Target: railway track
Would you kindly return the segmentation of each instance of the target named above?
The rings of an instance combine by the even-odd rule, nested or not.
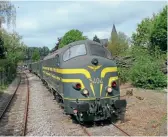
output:
[[[114,123],[112,121],[110,124],[110,122],[106,120],[106,121],[97,122],[93,123],[92,122],[90,123],[86,123],[88,124],[81,123],[75,119],[76,118],[72,116],[68,116],[69,121],[71,118],[71,120],[74,119],[78,125],[78,127],[81,129],[77,129],[84,133],[84,135],[89,136],[131,136],[131,135],[122,129]]]
[[[5,108],[1,108],[2,111],[0,113],[0,122],[3,117],[5,113],[9,107],[18,89],[21,82],[21,76],[20,74],[20,79],[18,84],[12,96],[11,95],[11,99],[10,97],[9,100],[4,107]]]
[[[19,132],[17,135],[25,136],[26,134],[27,120],[28,114],[29,96],[29,81],[27,76],[26,73],[20,73],[20,79],[17,86],[15,90],[11,96],[6,102],[7,103],[3,104],[3,108],[0,108],[0,124],[3,125],[5,125],[2,132],[1,131],[0,135],[15,135],[16,133],[13,131],[18,130]],[[19,124],[18,121],[17,122],[18,118],[22,121]],[[11,121],[9,120],[12,119]],[[18,129],[15,128],[17,127]],[[26,98],[26,102],[25,100]],[[24,119],[21,119],[22,118]]]
[[[29,86],[29,82],[27,74],[25,72],[27,83],[27,90],[26,103],[24,116],[23,129],[22,136],[25,136],[26,135],[27,125],[28,114],[29,100],[29,95],[30,91]]]
[[[86,128],[85,126],[81,125],[80,126],[84,133],[85,134],[88,136],[102,136],[100,135],[105,136],[109,136],[107,135],[114,136],[115,133],[115,136],[119,136],[117,135],[124,136],[132,136],[130,135],[125,131],[123,130],[119,127],[113,123],[110,125],[110,129],[112,124],[113,126],[116,130],[118,130],[116,133],[115,129],[113,133],[112,132],[113,135],[109,135],[112,133],[110,132],[108,132],[109,127],[105,126],[98,127],[94,126],[96,127]],[[97,131],[99,132],[93,130],[98,130],[95,128],[99,128],[101,129]],[[103,134],[98,133],[100,132]],[[105,132],[106,135],[104,135]]]

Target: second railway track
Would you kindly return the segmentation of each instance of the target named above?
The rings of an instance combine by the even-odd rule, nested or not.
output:
[[[1,106],[0,110],[0,135],[9,135],[24,136],[26,133],[27,117],[28,113],[29,97],[29,81],[27,76],[26,73],[20,73],[20,79],[16,88],[9,96]],[[3,99],[3,94],[2,96],[0,99]]]

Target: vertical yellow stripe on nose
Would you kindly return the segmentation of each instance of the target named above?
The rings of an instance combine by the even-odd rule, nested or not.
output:
[[[103,84],[100,84],[100,97],[102,93],[102,90]]]
[[[92,91],[95,97],[95,93],[94,88],[92,83],[90,83],[90,86]]]

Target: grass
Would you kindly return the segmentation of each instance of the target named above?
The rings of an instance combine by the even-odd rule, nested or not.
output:
[[[7,90],[8,85],[4,84],[6,85],[0,85],[0,93],[1,95],[6,88]]]
[[[167,113],[162,117],[161,122],[162,123],[166,121],[167,121]]]

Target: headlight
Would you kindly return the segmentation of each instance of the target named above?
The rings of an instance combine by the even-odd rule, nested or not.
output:
[[[111,87],[107,87],[107,91],[108,93],[112,93],[112,88]]]
[[[82,93],[85,95],[88,95],[89,94],[88,90],[84,89]]]

